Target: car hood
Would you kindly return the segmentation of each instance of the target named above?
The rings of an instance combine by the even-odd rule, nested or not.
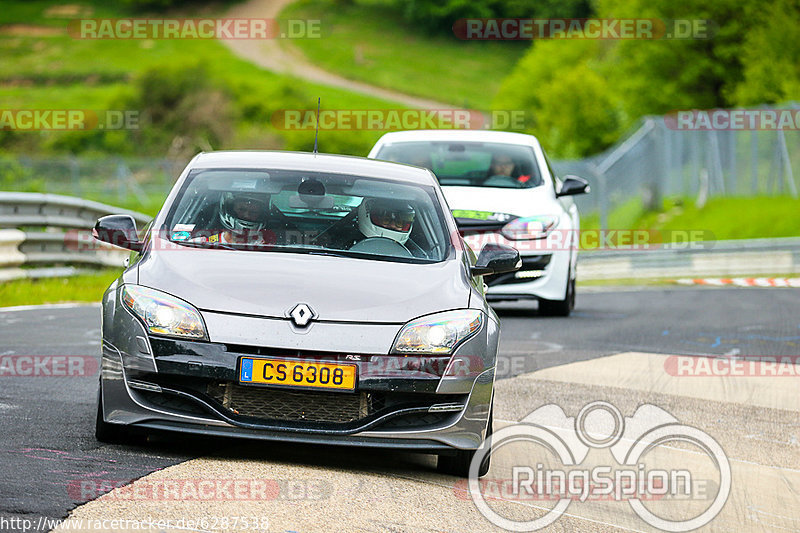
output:
[[[419,316],[449,309],[468,307],[469,286],[460,261],[450,260],[434,264],[414,264],[291,253],[199,249],[179,246],[175,249],[150,252],[138,265],[138,284],[167,292],[190,303],[201,310],[269,317],[283,317],[300,302],[309,305],[321,321],[404,323]]]
[[[511,189],[484,187],[443,186],[442,190],[451,210],[469,210],[494,212],[511,214],[517,216],[544,215],[557,215],[560,210],[557,202],[547,188],[541,186],[528,189]]]

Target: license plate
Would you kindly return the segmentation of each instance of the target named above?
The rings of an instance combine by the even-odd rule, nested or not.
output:
[[[357,369],[357,365],[349,364],[305,362],[271,359],[264,359],[243,357],[240,362],[239,381],[244,384],[260,384],[282,386],[297,388],[316,388],[346,390],[351,391],[355,389]]]

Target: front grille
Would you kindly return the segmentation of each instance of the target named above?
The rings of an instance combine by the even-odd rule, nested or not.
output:
[[[152,391],[136,390],[136,394],[140,396],[154,406],[173,412],[190,415],[209,415],[208,411],[199,404],[191,400],[172,393],[167,392],[161,393]]]
[[[552,259],[552,255],[547,254],[536,256],[522,257],[522,265],[518,272],[512,272],[494,275],[485,276],[484,281],[489,287],[502,284],[513,284],[530,282],[543,276],[545,269]]]
[[[382,430],[391,429],[407,429],[428,427],[441,424],[456,415],[450,412],[425,412],[421,413],[411,413],[393,418],[380,425],[378,429]]]
[[[262,419],[297,422],[312,422],[345,423],[353,422],[369,416],[382,407],[382,402],[369,393],[341,393],[318,391],[294,391],[256,387],[247,387],[232,383],[209,383],[207,393],[230,412],[237,415]]]

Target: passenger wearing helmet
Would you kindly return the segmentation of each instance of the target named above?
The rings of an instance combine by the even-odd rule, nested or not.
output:
[[[190,240],[197,242],[240,244],[263,244],[274,243],[274,238],[268,238],[274,233],[268,229],[269,215],[270,211],[268,194],[253,192],[234,191],[222,193],[219,202],[219,219],[223,228],[207,236],[201,236]]]
[[[406,202],[388,199],[370,198],[364,198],[356,209],[334,226],[325,231],[318,243],[326,247],[344,249],[353,249],[357,251],[367,251],[358,247],[372,238],[381,237],[392,240],[396,246],[406,247],[414,244],[408,238],[413,227],[415,213],[414,208]]]
[[[413,225],[415,214],[413,207],[406,202],[388,199],[365,198],[361,203],[358,209],[358,228],[365,237],[382,237],[391,239],[400,244],[405,244],[409,238]]]

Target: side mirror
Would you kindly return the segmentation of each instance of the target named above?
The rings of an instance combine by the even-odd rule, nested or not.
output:
[[[139,252],[142,248],[143,244],[138,239],[135,220],[129,215],[110,215],[99,218],[91,234],[98,240],[117,246]]]
[[[562,184],[561,189],[556,194],[557,197],[567,196],[581,194],[590,192],[590,187],[588,182],[584,179],[580,177],[572,175],[566,175]]]
[[[517,249],[505,245],[488,243],[482,249],[479,255],[475,266],[471,267],[471,275],[476,276],[512,272],[518,270],[522,265],[521,258]]]

